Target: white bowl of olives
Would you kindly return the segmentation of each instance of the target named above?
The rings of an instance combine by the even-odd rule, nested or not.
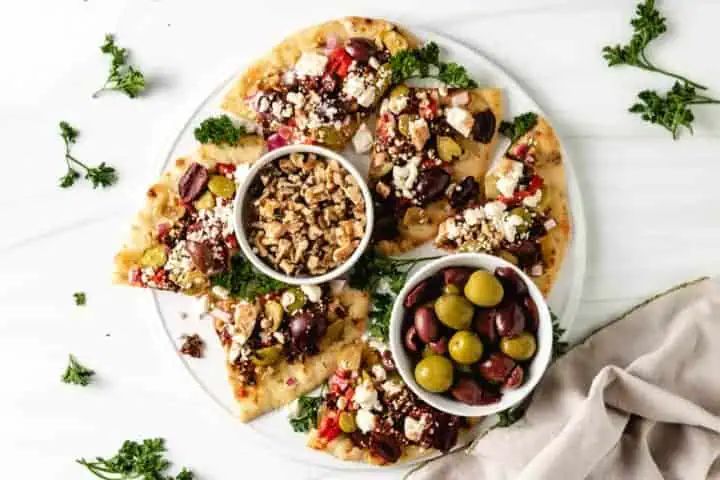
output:
[[[504,259],[480,253],[461,253],[447,256],[426,264],[410,278],[395,300],[390,327],[390,347],[398,370],[407,385],[423,400],[437,409],[459,416],[484,416],[499,412],[520,402],[533,390],[549,364],[552,350],[552,322],[548,307],[540,291],[524,273]]]

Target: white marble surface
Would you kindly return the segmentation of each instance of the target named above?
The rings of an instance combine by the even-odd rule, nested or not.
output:
[[[555,122],[573,159],[584,196],[589,229],[588,275],[581,308],[571,333],[576,339],[647,295],[688,279],[720,270],[720,154],[720,108],[697,109],[696,134],[673,143],[662,130],[644,124],[624,111],[641,88],[670,86],[668,81],[642,72],[607,68],[599,54],[602,45],[627,38],[634,0],[541,0],[410,2],[302,2],[280,1],[250,2],[142,0],[29,0],[0,4],[0,136],[4,142],[0,192],[2,219],[0,230],[0,444],[3,478],[90,478],[73,460],[78,457],[111,454],[126,437],[165,436],[173,459],[192,466],[203,479],[337,477],[338,473],[292,462],[216,410],[170,365],[174,360],[149,333],[148,322],[154,321],[147,294],[109,285],[110,262],[145,187],[157,173],[156,145],[183,120],[177,114],[218,80],[217,74],[230,65],[247,63],[291,30],[320,20],[351,13],[386,17],[447,34],[486,53],[525,85]],[[720,43],[715,21],[720,15],[720,2],[667,0],[660,2],[670,19],[670,32],[651,52],[658,61],[720,90],[720,66],[712,49]],[[105,32],[115,32],[151,80],[152,89],[138,101],[112,94],[93,101],[89,94],[103,82],[107,66],[97,49]],[[91,163],[105,161],[119,167],[121,181],[112,189],[94,191],[83,183],[66,192],[55,185],[64,168],[56,123],[65,118],[83,132],[74,153]],[[98,384],[85,390],[58,382],[70,351],[98,372]],[[75,308],[71,293],[86,290],[88,306]],[[400,476],[396,470],[382,476]]]

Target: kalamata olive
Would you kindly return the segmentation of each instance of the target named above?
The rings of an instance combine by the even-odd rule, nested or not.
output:
[[[524,380],[525,372],[522,366],[516,365],[511,372],[506,380],[505,385],[508,388],[517,388],[521,386]]]
[[[502,337],[513,337],[519,335],[525,328],[525,315],[520,307],[514,302],[509,302],[502,305],[495,310],[495,324],[498,334]]]
[[[210,176],[208,170],[203,166],[197,163],[192,163],[179,180],[178,191],[182,201],[185,203],[189,203],[197,199],[207,186]]]
[[[387,435],[382,434],[378,432],[372,432],[370,438],[368,446],[371,454],[375,455],[390,463],[396,462],[400,457],[402,452],[400,446],[395,439]]]
[[[422,204],[426,204],[435,200],[443,196],[450,182],[450,175],[443,168],[437,167],[422,170],[418,175],[416,186],[417,200]]]
[[[517,257],[519,266],[522,268],[530,267],[536,264],[540,261],[540,249],[537,243],[530,240],[525,240],[520,243],[521,244],[508,246],[508,250]]]
[[[448,351],[448,341],[446,337],[441,337],[433,342],[428,343],[428,346],[432,352],[439,355],[445,355]]]
[[[528,295],[523,298],[522,302],[530,327],[533,331],[537,331],[539,327],[539,314],[537,306],[534,300]]]
[[[388,350],[387,350],[382,353],[381,358],[381,362],[383,366],[387,372],[392,372],[396,370],[396,366],[392,357],[392,353]]]
[[[449,198],[449,202],[454,209],[460,209],[466,206],[470,202],[477,199],[480,190],[478,182],[471,176],[466,176],[451,192]]]
[[[317,340],[321,339],[327,331],[328,324],[327,319],[324,314],[317,314],[313,316],[312,336]]]
[[[500,384],[504,383],[516,365],[515,361],[509,357],[501,353],[493,353],[484,361],[478,366],[479,373],[487,380],[491,382]]]
[[[443,270],[442,273],[443,280],[446,285],[452,284],[457,286],[462,289],[473,271],[468,268],[460,267],[450,267]]]
[[[397,237],[399,233],[398,229],[397,222],[391,214],[385,214],[387,215],[378,216],[373,231],[373,239],[376,241],[385,240],[389,240]]]
[[[433,447],[443,452],[447,452],[457,443],[458,435],[458,428],[457,424],[450,424],[447,422],[442,422],[438,427],[434,436],[433,437]]]
[[[527,286],[514,269],[510,267],[499,267],[495,269],[495,275],[501,282],[506,292],[510,293],[512,295],[521,296],[527,294]]]
[[[348,40],[344,48],[351,57],[359,62],[367,62],[375,50],[375,46],[373,42],[368,39],[360,37],[355,37]]]
[[[414,326],[416,327],[417,333],[421,340],[426,343],[436,340],[439,335],[439,323],[433,311],[430,307],[424,306],[419,308],[415,311],[414,318]]]
[[[312,314],[309,312],[299,312],[292,317],[289,324],[289,328],[292,342],[295,347],[301,350],[305,348],[308,344],[310,339],[310,332],[312,325]]]
[[[190,256],[193,263],[198,270],[202,272],[206,272],[212,260],[210,251],[205,243],[187,240],[185,244],[186,249]]]
[[[489,143],[495,133],[496,123],[496,119],[491,109],[487,109],[475,115],[472,130],[472,138],[477,141],[485,144]]]
[[[418,352],[421,348],[420,339],[418,335],[416,327],[412,324],[408,329],[405,335],[404,340],[405,345],[408,350],[412,352]]]
[[[497,402],[500,398],[499,394],[483,389],[478,382],[468,377],[463,377],[451,388],[450,393],[458,401],[471,405],[484,405]]]
[[[495,316],[494,310],[490,309],[480,309],[476,315],[473,324],[475,331],[489,342],[494,343],[498,337],[494,322]]]
[[[404,301],[404,305],[406,309],[411,309],[429,299],[432,295],[435,288],[435,279],[431,277],[420,282],[408,293]]]

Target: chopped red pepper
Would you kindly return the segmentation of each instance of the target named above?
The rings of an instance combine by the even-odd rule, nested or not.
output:
[[[350,66],[353,60],[351,56],[346,52],[344,47],[338,47],[333,49],[329,56],[327,67],[327,71],[335,74],[342,78],[346,77]]]
[[[166,274],[166,270],[162,268],[159,268],[153,275],[150,280],[155,283],[157,285],[162,285],[166,283],[167,276]]]
[[[438,103],[434,101],[430,101],[428,105],[422,106],[418,109],[420,114],[424,119],[429,120],[435,118],[437,114],[438,110]]]
[[[319,437],[324,439],[329,442],[333,440],[340,435],[341,431],[338,422],[337,416],[335,412],[328,412],[321,420],[318,429],[318,433]]]
[[[236,169],[235,165],[231,164],[223,163],[218,163],[217,165],[217,169],[219,173],[223,175],[232,174]]]
[[[236,236],[231,234],[232,235],[228,235],[225,237],[225,241],[232,249],[236,249],[239,247]]]
[[[509,198],[507,197],[499,196],[498,200],[504,203],[509,204],[517,203],[521,202],[524,198],[533,196],[544,184],[543,178],[537,175],[533,175],[526,189],[514,192],[513,196]]]
[[[344,370],[339,370],[329,379],[328,384],[332,393],[341,394],[348,388],[350,382],[348,376],[349,378],[348,372]]]

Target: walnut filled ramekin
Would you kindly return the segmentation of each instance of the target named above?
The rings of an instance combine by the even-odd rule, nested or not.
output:
[[[295,145],[274,150],[263,157],[253,166],[238,193],[235,208],[236,233],[244,254],[263,273],[290,284],[322,283],[345,273],[358,259],[369,243],[373,222],[372,200],[365,182],[353,165],[336,153],[317,146]]]

